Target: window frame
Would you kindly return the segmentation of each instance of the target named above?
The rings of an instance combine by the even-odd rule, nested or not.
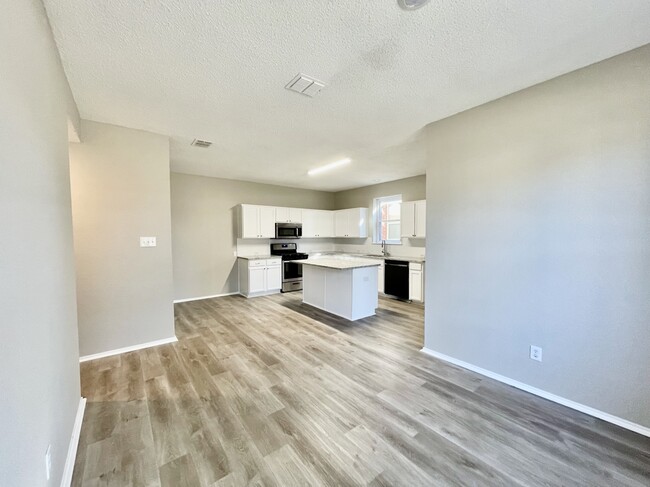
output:
[[[381,234],[382,222],[397,222],[400,226],[400,236],[396,239],[388,239],[384,241],[388,245],[401,245],[401,218],[389,220],[382,220],[381,206],[385,204],[396,203],[400,203],[400,211],[401,209],[402,198],[402,194],[392,195],[373,198],[373,244],[382,244]]]

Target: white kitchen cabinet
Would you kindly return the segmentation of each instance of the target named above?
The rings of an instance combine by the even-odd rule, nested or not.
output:
[[[248,284],[245,295],[260,293],[266,291],[266,277],[267,271],[265,267],[252,267],[248,269]]]
[[[409,299],[413,301],[417,301],[422,302],[424,301],[424,277],[423,264],[419,263],[415,263],[411,262],[409,265]]]
[[[275,260],[272,266],[270,263],[267,268],[266,279],[266,285],[267,291],[272,291],[276,292],[282,289],[282,265],[280,260]]]
[[[303,211],[308,211],[299,208],[295,208],[275,207],[275,222],[284,223],[303,223]]]
[[[378,269],[378,292],[383,294],[384,292],[384,283],[385,277],[384,279],[385,263],[383,259]]]
[[[238,258],[240,289],[240,294],[249,297],[278,293],[282,287],[281,278],[281,259],[250,259]]]
[[[404,238],[425,238],[426,234],[426,200],[419,200],[421,201],[401,202],[401,221],[400,219],[401,235]]]
[[[302,214],[303,222],[303,238],[319,238],[334,237],[334,212],[325,210],[303,210]]]
[[[244,205],[240,205],[239,218],[239,238],[273,238],[275,235],[275,207],[252,205]]]
[[[334,223],[335,237],[362,238],[367,238],[367,220],[368,208],[351,208],[353,209],[338,210],[334,212]]]

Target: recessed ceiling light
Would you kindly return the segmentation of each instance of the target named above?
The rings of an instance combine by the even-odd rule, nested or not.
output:
[[[321,173],[347,164],[351,162],[351,159],[347,158],[340,160],[308,171],[308,175],[312,176]]]
[[[400,7],[406,10],[414,10],[419,8],[426,4],[429,0],[398,0],[398,3]]]

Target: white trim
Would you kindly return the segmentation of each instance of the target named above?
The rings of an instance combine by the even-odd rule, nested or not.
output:
[[[174,304],[188,302],[192,301],[208,299],[233,295],[240,294],[238,290],[234,292],[226,293],[207,296],[188,298],[181,299],[172,301]]]
[[[80,438],[80,433],[82,425],[86,403],[86,398],[81,397],[79,403],[78,408],[73,428],[72,433],[61,482],[61,487],[70,487],[72,479],[78,446]]]
[[[84,362],[97,359],[120,354],[128,352],[161,345],[176,342],[178,341],[177,336],[167,338],[163,339],[144,343],[107,351],[89,355],[81,356],[79,360],[80,362]]]
[[[424,347],[420,351],[428,355],[464,368],[535,395],[605,421],[635,432],[650,438],[650,428],[593,408],[562,397],[509,378],[471,364],[440,353]]]

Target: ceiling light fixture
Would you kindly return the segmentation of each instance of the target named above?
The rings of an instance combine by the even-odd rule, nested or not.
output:
[[[351,162],[351,159],[346,158],[308,171],[308,175],[313,176],[321,173],[347,164]]]
[[[400,7],[406,10],[414,10],[419,8],[426,4],[430,0],[398,0],[398,3]]]

